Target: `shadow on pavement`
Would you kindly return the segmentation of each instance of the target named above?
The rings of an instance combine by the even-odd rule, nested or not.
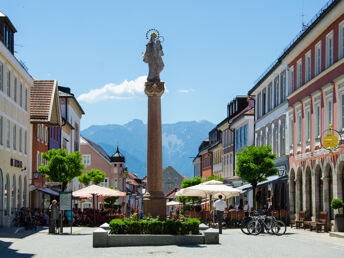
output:
[[[35,256],[33,255],[35,254],[17,253],[17,250],[11,249],[9,248],[12,243],[13,242],[5,242],[0,240],[0,257],[10,257],[27,258]]]
[[[33,234],[43,231],[47,229],[47,227],[37,227],[37,229],[36,231],[32,229],[28,230],[26,230],[23,228],[13,227],[9,227],[11,228],[0,228],[0,238],[17,238],[19,239],[24,238]]]

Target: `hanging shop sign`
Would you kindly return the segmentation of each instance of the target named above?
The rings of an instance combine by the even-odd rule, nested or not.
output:
[[[340,146],[341,138],[341,134],[336,130],[334,130],[332,125],[329,125],[329,129],[325,130],[322,134],[321,139],[321,143],[322,147],[330,151],[330,155],[333,151],[336,151]]]

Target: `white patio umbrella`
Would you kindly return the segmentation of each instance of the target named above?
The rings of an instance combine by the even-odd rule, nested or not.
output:
[[[224,198],[228,198],[240,195],[241,191],[232,187],[222,184],[209,184],[210,181],[204,183],[179,190],[176,194],[176,196],[196,196],[206,198],[211,195],[212,196],[216,198],[221,194]]]
[[[177,201],[170,201],[166,203],[166,206],[175,206],[183,204]]]

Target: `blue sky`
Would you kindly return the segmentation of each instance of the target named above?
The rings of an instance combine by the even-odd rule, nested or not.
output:
[[[303,12],[305,22],[309,21],[327,1],[323,0],[299,0],[279,1],[273,0],[249,1],[221,0],[158,1],[72,0],[49,1],[43,0],[6,0],[1,3],[0,10],[8,16],[18,31],[15,35],[15,44],[16,56],[25,62],[32,76],[37,79],[57,79],[60,85],[70,87],[82,106],[86,113],[81,122],[82,130],[93,124],[123,124],[137,118],[147,122],[147,98],[143,92],[144,77],[148,72],[148,67],[141,59],[147,41],[144,35],[149,28],[157,28],[164,37],[164,59],[165,67],[161,74],[167,90],[162,99],[162,123],[173,123],[178,121],[205,120],[217,123],[225,118],[227,103],[237,95],[245,95],[259,76],[274,60],[301,29]]]

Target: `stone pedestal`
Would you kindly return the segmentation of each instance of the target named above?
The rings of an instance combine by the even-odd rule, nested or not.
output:
[[[159,216],[159,218],[164,219],[166,218],[166,201],[162,189],[162,142],[161,119],[161,97],[164,92],[164,82],[145,82],[145,92],[148,97],[148,120],[147,124],[148,128],[147,141],[147,183],[146,192],[143,199],[143,211],[146,216],[150,215],[153,217]]]

